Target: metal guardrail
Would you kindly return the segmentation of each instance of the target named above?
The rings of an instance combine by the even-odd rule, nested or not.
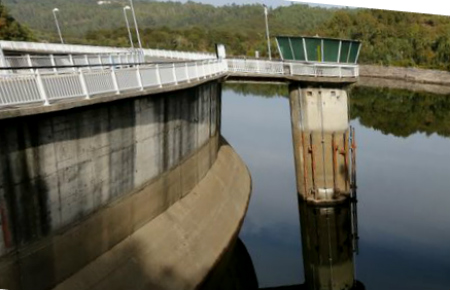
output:
[[[255,74],[268,75],[304,76],[321,77],[359,77],[359,65],[337,64],[307,63],[297,62],[267,61],[261,60],[231,59],[227,59],[228,68],[228,72],[233,73]]]
[[[208,53],[190,52],[177,51],[167,50],[147,49],[143,49],[143,52],[144,56],[154,57],[169,58],[176,59],[195,60],[210,59],[217,58],[215,54]]]
[[[143,62],[142,54],[134,52],[128,53],[94,54],[88,54],[80,55],[82,54],[52,55],[54,54],[46,55],[29,55],[31,54],[16,56],[5,56],[0,64],[0,68],[12,68],[7,72],[18,73],[28,72],[25,70],[20,70],[20,68],[47,67],[47,69],[42,69],[42,71],[48,70],[57,72],[55,71],[74,70],[70,67],[83,66],[90,66],[94,69],[97,68],[101,69],[103,65],[112,65],[125,63],[130,64]]]
[[[222,73],[235,73],[253,75],[334,77],[358,77],[359,69],[357,65],[307,63],[240,59],[183,61],[167,63],[142,63],[142,53],[128,52],[123,53],[95,54],[43,55],[7,56],[3,58],[3,67],[0,66],[0,107],[40,102],[47,105],[56,100],[72,98],[90,98],[96,95],[109,93],[118,94],[130,90],[142,90],[152,88],[160,88],[167,85],[176,86],[180,83],[209,78]],[[146,50],[148,54],[160,57],[189,59],[194,58],[205,58],[206,54],[151,50]]]
[[[33,73],[23,74],[9,74],[0,76],[0,107],[32,103],[42,103],[47,106],[53,101],[72,98],[84,98],[88,99],[94,96],[109,93],[118,94],[132,90],[141,91],[152,88],[161,88],[168,85],[176,86],[182,83],[189,83],[196,80],[207,79],[227,71],[226,62],[218,60],[205,60],[193,62],[147,65],[116,69],[114,66],[101,70],[78,69],[74,71],[60,72],[42,72],[36,69]]]
[[[140,53],[144,56],[155,57],[171,58],[193,60],[209,59],[217,57],[214,55],[216,54],[196,52],[189,52],[166,50],[152,49],[134,50],[130,48],[83,45],[62,44],[30,42],[10,41],[0,41],[0,50],[11,51],[22,53],[33,53],[56,54],[106,54],[129,53]]]

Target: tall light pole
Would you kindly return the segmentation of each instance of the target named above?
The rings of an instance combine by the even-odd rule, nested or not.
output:
[[[133,40],[129,23],[127,15],[127,10],[131,10],[130,6],[126,6],[122,8],[124,9],[123,10],[125,19],[128,32],[130,42],[132,49],[134,49],[134,45]]]
[[[139,32],[137,21],[134,8],[133,1],[134,0],[129,0],[130,2],[130,4],[134,20],[135,27],[138,41],[139,47],[141,50],[142,52],[142,45]]]
[[[57,8],[55,8],[52,10],[54,17],[57,29],[60,39],[61,43],[64,44],[64,42],[61,31],[59,24],[58,18],[57,17],[56,12],[59,12],[59,9]]]
[[[269,33],[268,16],[268,10],[266,5],[264,4],[263,3],[265,18],[266,30],[267,44],[268,48],[269,60],[271,60],[271,51],[270,40]]]

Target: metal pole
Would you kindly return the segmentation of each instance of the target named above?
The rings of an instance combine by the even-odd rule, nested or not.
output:
[[[61,43],[64,44],[64,42],[61,31],[59,24],[58,18],[57,17],[56,12],[59,12],[59,9],[58,8],[54,8],[53,11],[53,13],[57,29],[60,39]]]
[[[130,6],[125,6],[123,9],[125,19],[128,32],[130,42],[132,49],[134,49],[134,45],[132,36],[129,22],[126,11],[131,9]]]
[[[138,41],[139,47],[142,52],[142,45],[139,32],[137,21],[134,8],[133,1],[134,0],[130,0],[130,4],[134,20],[135,27]]]
[[[267,6],[264,4],[263,3],[265,17],[266,31],[267,42],[268,50],[269,60],[271,60],[271,50],[270,41],[269,32],[268,17],[268,13]]]

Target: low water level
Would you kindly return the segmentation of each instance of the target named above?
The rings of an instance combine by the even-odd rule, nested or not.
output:
[[[450,97],[396,90],[356,87],[351,91],[350,104],[351,126],[355,127],[357,143],[358,229],[359,239],[358,243],[359,253],[354,258],[355,277],[368,289],[449,289],[450,283]],[[249,208],[240,236],[249,252],[255,268],[260,288],[303,284],[305,281],[294,163],[288,94],[286,86],[252,84],[242,85],[231,84],[224,87],[222,102],[222,133],[249,166],[253,182],[253,192]]]

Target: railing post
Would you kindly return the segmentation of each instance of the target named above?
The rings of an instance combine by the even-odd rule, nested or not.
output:
[[[156,72],[157,82],[159,86],[159,88],[162,88],[162,84],[161,79],[159,66],[160,65],[156,64]]]
[[[207,78],[205,66],[205,61],[202,61],[202,65],[203,77],[205,80]]]
[[[73,67],[72,68],[73,71],[76,71],[76,68],[74,67],[75,65],[74,61],[73,56],[72,54],[69,54],[69,59],[70,63]]]
[[[136,71],[137,75],[138,83],[139,86],[141,91],[145,90],[144,89],[143,83],[142,81],[142,77],[140,71],[140,67],[138,64],[136,67]]]
[[[88,87],[86,81],[85,76],[82,69],[79,69],[79,75],[80,81],[84,95],[86,96],[86,99],[90,99],[90,97]]]
[[[47,106],[49,105],[49,102],[47,94],[45,88],[42,78],[41,74],[40,74],[39,70],[36,70],[35,74],[36,76],[37,84],[39,92],[41,96],[44,101],[44,105]]]
[[[102,57],[99,53],[98,58],[99,62],[101,66],[102,71],[103,70],[103,68],[104,70]]]
[[[200,78],[198,66],[198,62],[196,60],[195,64],[195,68],[196,72],[197,80],[200,80]]]
[[[339,66],[339,77],[342,78],[342,68],[343,67]]]
[[[294,75],[293,70],[293,65],[291,62],[289,65],[290,74],[291,76]]]
[[[175,85],[178,85],[176,74],[176,72],[175,63],[172,63],[172,70],[175,83]]]
[[[192,81],[190,79],[188,65],[186,61],[185,66],[185,70],[187,78],[187,82],[189,83]]]
[[[91,71],[90,63],[89,58],[87,54],[85,54],[85,60],[86,64],[88,67],[89,71]]]
[[[56,64],[55,59],[53,54],[50,54],[50,58],[52,66],[54,67],[53,70],[55,72],[57,72]]]
[[[209,59],[208,64],[208,77],[211,77],[212,76],[212,72],[211,65],[210,66],[211,62]]]
[[[29,68],[30,67],[30,71],[33,72],[33,69],[31,67],[33,67],[32,59],[31,58],[30,54],[27,54],[26,56],[28,64]]]
[[[111,75],[115,91],[116,91],[116,94],[120,94],[120,90],[116,74],[115,68],[113,66],[111,70]]]

